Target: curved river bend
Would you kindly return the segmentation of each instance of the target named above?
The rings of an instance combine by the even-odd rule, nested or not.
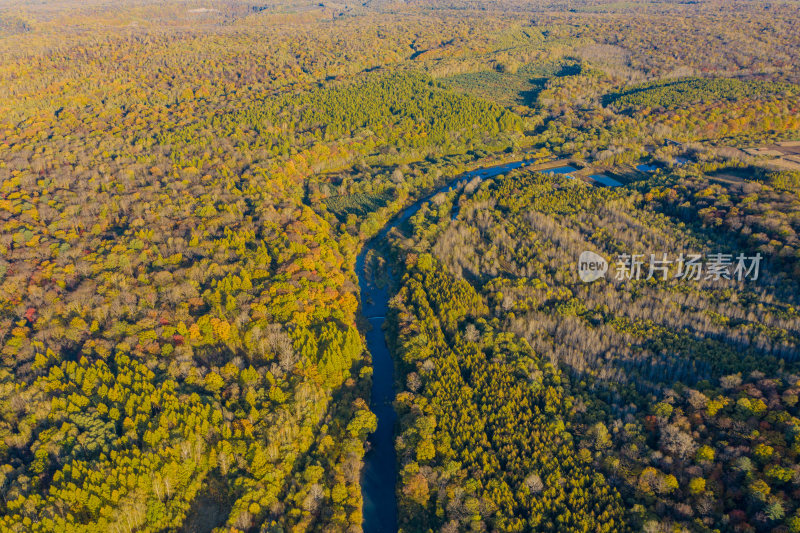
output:
[[[389,283],[380,288],[367,274],[365,261],[368,253],[387,237],[388,232],[405,222],[436,194],[453,188],[476,177],[483,179],[496,176],[532,163],[527,161],[518,161],[463,173],[444,186],[414,203],[391,220],[369,241],[365,244],[356,259],[356,270],[361,292],[362,312],[372,327],[366,334],[367,347],[372,357],[373,369],[370,409],[377,416],[377,429],[369,438],[370,448],[365,457],[365,465],[362,473],[363,515],[363,532],[368,533],[396,533],[398,529],[397,500],[395,494],[398,474],[396,454],[394,446],[394,427],[397,416],[392,405],[395,396],[394,383],[394,364],[388,349],[382,328],[388,311]],[[546,173],[563,173],[564,167],[540,171]],[[392,275],[390,270],[386,275],[391,279]]]

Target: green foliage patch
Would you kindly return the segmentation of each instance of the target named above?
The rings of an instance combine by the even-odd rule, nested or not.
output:
[[[627,87],[620,91],[609,94],[604,99],[604,105],[612,105],[618,108],[659,107],[677,107],[681,105],[703,103],[724,100],[755,99],[797,94],[799,88],[795,85],[762,80],[747,80],[728,78],[692,78],[664,80]]]

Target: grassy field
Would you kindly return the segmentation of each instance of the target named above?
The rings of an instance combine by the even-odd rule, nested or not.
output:
[[[383,207],[391,200],[391,193],[385,192],[378,194],[359,193],[348,195],[338,195],[329,197],[325,199],[325,203],[329,211],[335,214],[339,219],[343,221],[347,219],[348,215],[353,214],[359,217],[362,217]]]
[[[506,107],[516,105],[533,106],[539,93],[543,88],[548,78],[560,73],[565,67],[557,62],[546,65],[524,65],[514,72],[501,72],[497,70],[489,70],[471,73],[460,74],[446,77],[439,80],[444,85],[451,88]]]

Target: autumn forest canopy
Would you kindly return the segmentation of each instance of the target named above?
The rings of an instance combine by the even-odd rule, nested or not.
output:
[[[205,0],[0,0],[0,531],[23,532],[537,532],[800,532],[800,4],[795,0],[630,0],[370,0],[366,2]],[[681,277],[676,262],[661,276],[647,276],[649,254],[726,256],[760,258],[758,275]],[[397,515],[388,531],[372,523],[376,498],[365,479],[381,449],[380,423],[392,453],[381,465]],[[614,266],[621,255],[644,257],[643,277],[613,275],[586,284],[578,276],[578,256],[588,249]],[[381,405],[375,390],[385,377],[392,400]]]

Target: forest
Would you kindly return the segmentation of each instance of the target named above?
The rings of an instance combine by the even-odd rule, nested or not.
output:
[[[384,335],[392,360],[397,522],[392,532],[477,531],[800,531],[800,158],[800,34],[796,2],[571,1],[373,0],[363,3],[220,0],[51,0],[40,2],[0,1],[0,501],[0,530],[14,532],[371,532],[363,482],[379,422],[373,401],[377,354],[371,352],[367,292],[358,268],[360,253],[371,245],[367,270],[388,297]],[[622,253],[760,254],[764,262],[755,281],[658,279],[579,281],[575,263],[583,249],[613,260]],[[530,165],[483,178],[478,169],[519,162]],[[612,176],[622,187],[597,187],[592,174]],[[568,177],[544,172],[560,165],[575,169]]]
[[[797,530],[800,525],[796,488],[800,470],[795,439],[800,420],[796,411],[800,334],[796,264],[786,262],[779,246],[734,236],[756,233],[765,220],[749,216],[737,226],[707,218],[703,203],[685,201],[684,186],[699,191],[720,189],[694,167],[691,172],[663,174],[626,189],[597,188],[575,180],[520,170],[485,182],[472,194],[455,191],[437,207],[424,208],[410,220],[405,234],[393,238],[394,252],[406,265],[398,296],[392,300],[391,333],[405,382],[398,397],[401,432],[397,446],[402,466],[400,501],[407,510],[404,530],[417,531],[420,518],[434,530],[571,531],[648,531]],[[734,244],[769,257],[768,271],[757,285],[705,278],[698,282],[675,279],[608,280],[587,285],[578,279],[574,263],[582,250],[593,250],[608,258],[618,251],[723,249]],[[757,209],[771,209],[780,195],[765,184],[751,183],[749,189],[725,191],[732,199],[750,195]],[[469,408],[485,413],[478,423],[462,419]],[[503,489],[480,481],[490,471]],[[465,489],[472,478],[478,481],[473,501]],[[798,213],[797,194],[783,212]],[[448,489],[432,492],[427,487],[444,484]],[[554,480],[550,457],[560,470]],[[782,235],[781,240],[790,246],[794,236]],[[535,504],[528,503],[532,492],[539,494]],[[458,201],[457,218],[448,215]],[[527,437],[532,416],[534,433]]]

